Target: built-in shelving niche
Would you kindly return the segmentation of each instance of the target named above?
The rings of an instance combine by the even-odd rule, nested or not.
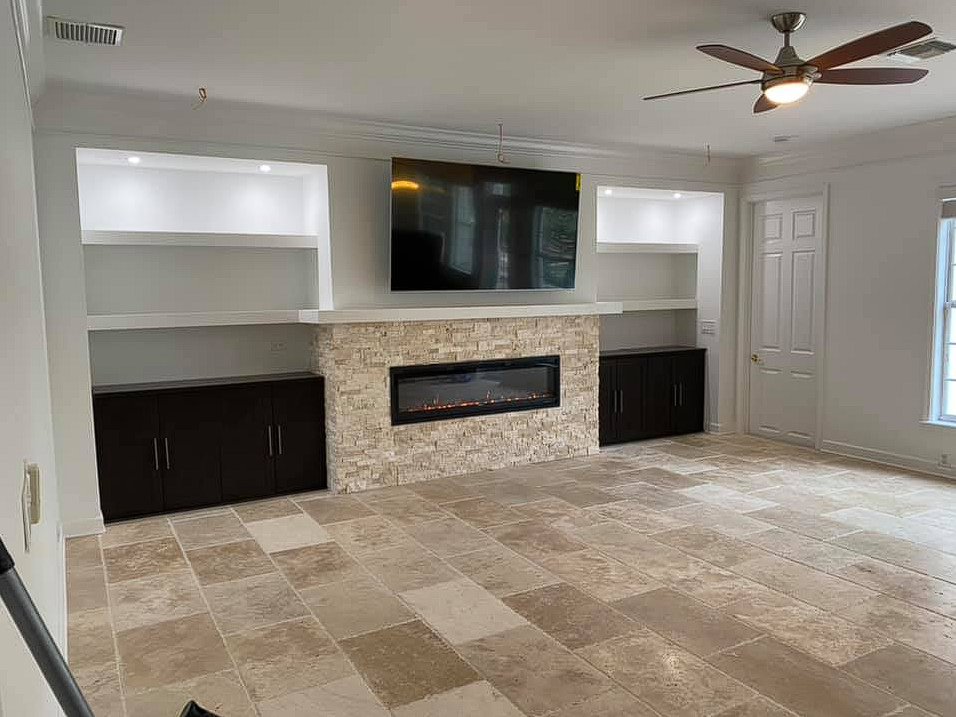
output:
[[[330,296],[328,182],[326,165],[280,162],[268,158],[246,159],[85,148],[77,150],[77,174],[92,365],[95,381],[121,382],[157,379],[146,367],[154,364],[146,354],[156,342],[143,332],[163,330],[166,343],[187,345],[197,356],[184,356],[175,370],[177,378],[232,373],[267,373],[274,369],[307,369],[309,332],[304,325],[279,329],[278,325],[298,323],[298,311],[323,308],[323,295]],[[123,359],[103,357],[118,351]],[[107,334],[120,330],[121,334],[107,339]],[[203,366],[201,375],[192,366]]]
[[[723,231],[724,194],[671,188],[648,188],[599,185],[596,191],[596,251],[597,301],[622,301],[625,314],[620,317],[605,317],[602,321],[602,348],[615,348],[656,343],[696,343],[697,312],[702,300],[699,262],[719,260]]]

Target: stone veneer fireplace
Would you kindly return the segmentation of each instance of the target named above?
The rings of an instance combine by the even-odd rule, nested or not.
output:
[[[311,370],[325,376],[329,485],[335,492],[347,492],[598,452],[598,356],[599,322],[598,316],[557,316],[533,318],[506,318],[319,325],[314,329]],[[460,403],[484,405],[449,407],[443,420],[430,420],[429,398],[419,403],[415,422],[393,419],[393,376],[455,373],[469,385],[445,385],[448,401],[438,398],[437,407]],[[462,408],[481,408],[483,415],[462,415]],[[485,390],[473,391],[482,379],[486,382]],[[506,371],[511,368],[512,376],[481,371]],[[470,379],[461,378],[465,372],[475,370]]]

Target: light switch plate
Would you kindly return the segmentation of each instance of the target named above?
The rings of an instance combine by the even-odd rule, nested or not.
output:
[[[34,525],[39,523],[41,519],[41,496],[40,469],[38,465],[34,463],[27,463],[25,466],[25,472],[29,487],[30,497],[30,508],[29,517],[30,523]]]
[[[25,552],[30,552],[32,527],[30,520],[31,503],[30,484],[29,476],[26,471],[26,462],[24,465],[24,475],[21,493],[21,513],[23,530],[24,548]]]

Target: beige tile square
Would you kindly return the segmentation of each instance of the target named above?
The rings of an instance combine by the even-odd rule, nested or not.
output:
[[[77,669],[115,662],[116,658],[113,642],[113,632],[109,611],[106,607],[70,613],[68,628],[68,658],[71,668]]]
[[[322,525],[375,515],[375,512],[358,499],[352,496],[331,496],[307,501],[299,501],[299,506],[317,522]]]
[[[563,532],[568,532],[578,528],[588,527],[607,520],[592,510],[585,510],[557,498],[546,498],[546,499],[516,506],[516,509],[528,519],[537,520]],[[616,504],[601,507],[609,507]]]
[[[191,571],[173,572],[109,584],[109,596],[116,631],[120,631],[205,612],[207,608]]]
[[[654,539],[721,567],[730,567],[747,560],[764,557],[767,553],[751,544],[722,534],[710,528],[699,526],[687,526],[689,527],[654,534]]]
[[[96,717],[126,717],[124,710],[117,663],[113,661],[79,669],[72,668],[76,681],[92,711]]]
[[[244,540],[248,540],[250,536],[240,520],[231,512],[178,521],[172,524],[183,548],[187,550],[202,547]]]
[[[413,544],[408,535],[386,518],[381,516],[365,518],[327,525],[326,531],[348,552],[357,557],[390,548]]]
[[[147,691],[130,697],[127,702],[128,717],[169,717],[178,715],[189,700],[194,700],[204,708],[218,715],[229,717],[255,717],[254,708],[238,676],[233,669],[206,675],[190,680]]]
[[[172,530],[168,520],[164,517],[154,517],[121,522],[111,523],[106,526],[105,533],[100,536],[100,541],[103,548],[113,547],[126,544],[173,537]]]
[[[246,525],[248,530],[266,552],[270,553],[327,542],[331,539],[329,533],[309,516],[304,514],[297,514],[284,517],[276,518],[253,522]]]
[[[644,574],[595,550],[588,549],[562,554],[542,561],[543,566],[552,573],[600,600],[608,602],[659,588],[661,584]]]
[[[408,489],[423,498],[437,504],[476,497],[479,495],[478,491],[461,483],[449,478],[419,482],[407,485]]]
[[[301,510],[293,501],[287,498],[279,498],[243,503],[234,505],[233,509],[243,523],[247,523],[299,514]]]
[[[578,653],[663,715],[678,717],[706,717],[744,703],[756,696],[753,691],[736,680],[720,672],[685,650],[670,643],[648,631],[617,638],[582,649]]]
[[[852,606],[840,613],[849,620],[908,645],[956,664],[956,620],[902,601],[883,595],[878,595],[869,600]]]
[[[444,504],[443,509],[455,515],[462,520],[475,527],[482,528],[524,520],[525,516],[516,510],[495,501],[483,497],[457,501]]]
[[[406,532],[425,547],[441,557],[456,555],[495,546],[497,544],[484,533],[456,518],[449,518],[406,527]]]
[[[756,495],[749,495],[724,486],[713,484],[705,484],[693,487],[681,489],[680,492],[689,497],[701,502],[709,503],[726,509],[738,512],[747,512],[776,506],[775,502]]]
[[[273,572],[275,568],[271,560],[261,549],[256,541],[251,539],[243,541],[213,546],[187,551],[186,555],[201,585],[208,585]]]
[[[548,494],[578,507],[583,508],[610,503],[621,500],[621,497],[589,485],[585,485],[575,482],[549,486],[543,490]]]
[[[685,527],[688,523],[667,513],[650,509],[636,501],[629,499],[609,504],[596,506],[587,511],[600,521],[613,520],[620,522],[641,533],[650,534]]]
[[[640,626],[624,615],[567,584],[557,584],[503,598],[504,603],[534,624],[546,633],[570,649],[578,648],[637,630]]]
[[[854,526],[826,517],[803,513],[781,506],[750,512],[749,517],[814,538],[826,540],[850,533],[856,530]]]
[[[607,489],[621,498],[630,499],[648,508],[659,510],[665,510],[689,505],[700,502],[673,490],[659,488],[652,485],[640,483],[626,485]]]
[[[581,702],[611,689],[612,683],[602,674],[535,627],[528,625],[466,643],[458,648],[464,657],[481,672],[484,677],[526,715],[535,717]]]
[[[434,504],[416,495],[414,496],[402,496],[389,500],[378,501],[374,505],[375,511],[389,518],[400,526],[409,526],[421,523],[445,518],[448,514]]]
[[[956,717],[956,665],[901,645],[895,644],[863,656],[844,667],[848,672],[897,696],[943,717]]]
[[[164,573],[179,571],[188,568],[185,558],[176,540],[172,538],[165,538],[107,548],[103,550],[108,582],[115,582]]]
[[[559,582],[558,578],[539,566],[516,554],[503,546],[498,546],[448,558],[449,563],[494,595],[499,597],[525,591]]]
[[[422,548],[412,545],[367,554],[359,558],[365,567],[390,589],[396,592],[412,590],[459,578],[459,575],[440,559]]]
[[[549,717],[659,717],[658,713],[621,688],[615,687],[608,691],[578,703],[567,706],[549,714]]]
[[[337,639],[380,629],[414,619],[415,615],[401,601],[370,578],[363,578],[314,587],[302,590],[300,595],[328,631]]]
[[[478,585],[467,579],[459,579],[401,593],[400,597],[416,611],[431,627],[452,644],[458,644],[516,627],[527,624],[526,620]]]
[[[533,520],[527,520],[522,522],[487,529],[488,533],[497,540],[517,552],[532,560],[537,561],[566,553],[584,549],[585,545],[550,527],[544,522]]]
[[[203,589],[220,631],[225,634],[246,630],[304,616],[308,613],[305,606],[282,576],[276,572],[207,586]]]
[[[438,694],[479,680],[478,674],[422,622],[418,620],[341,640],[340,644],[372,690],[387,708],[393,708],[418,701],[428,696]],[[395,669],[396,665],[401,665],[402,669]]]
[[[226,639],[228,648],[239,667],[240,673],[254,700],[260,701],[334,681],[354,672],[348,661],[332,639],[312,617],[230,635]]]
[[[746,561],[733,567],[735,572],[781,592],[792,596],[826,610],[836,611],[844,609],[876,595],[874,591],[781,557],[772,555],[765,557]]]
[[[430,696],[416,702],[395,708],[391,713],[396,717],[447,717],[451,715],[479,717],[525,717],[507,698],[492,687],[487,681],[476,682],[435,695]]]
[[[389,712],[381,704],[359,676],[354,675],[258,703],[259,714],[263,717],[390,717]]]
[[[298,590],[324,584],[366,576],[366,571],[335,542],[322,543],[273,553],[272,558],[291,584]]]
[[[102,566],[102,557],[98,535],[66,539],[65,544],[67,570],[87,569]]]
[[[122,677],[127,695],[139,693],[149,689],[184,681],[206,674],[230,669],[232,665],[220,635],[207,613],[118,632],[116,638],[119,651]]]
[[[107,607],[107,595],[104,571],[102,567],[94,567],[74,570],[68,570],[66,575],[68,612],[72,613]]]

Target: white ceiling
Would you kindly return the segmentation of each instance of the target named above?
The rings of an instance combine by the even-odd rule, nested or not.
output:
[[[128,29],[121,48],[88,47],[45,40],[46,71],[50,80],[119,89],[194,95],[200,85],[208,88],[211,103],[219,98],[279,106],[303,107],[341,115],[419,125],[491,132],[503,120],[506,134],[604,144],[637,144],[699,150],[709,143],[717,154],[758,154],[772,149],[774,135],[800,135],[793,145],[956,115],[956,52],[921,64],[931,75],[917,85],[885,88],[817,85],[800,105],[754,116],[755,86],[645,103],[642,95],[757,77],[752,73],[697,53],[693,46],[707,42],[730,44],[773,60],[782,40],[765,19],[786,6],[755,0],[374,0],[197,0],[44,0],[45,12],[68,18],[122,24]],[[861,35],[913,18],[929,23],[942,39],[956,39],[956,14],[951,0],[800,0],[810,19],[793,38],[798,51],[806,58]],[[860,64],[903,66],[886,59]]]

